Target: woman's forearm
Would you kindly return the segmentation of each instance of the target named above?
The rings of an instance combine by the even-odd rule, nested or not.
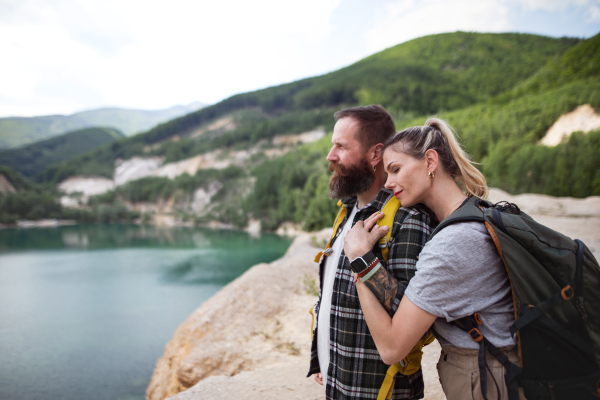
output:
[[[413,304],[408,298],[404,297],[393,319],[388,314],[368,286],[359,280],[356,285],[362,311],[377,348],[383,361],[387,364],[392,364],[405,358],[414,346],[435,321],[436,317],[422,310]]]

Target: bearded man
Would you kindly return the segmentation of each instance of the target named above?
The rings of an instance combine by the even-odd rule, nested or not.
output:
[[[332,139],[332,147],[327,157],[332,175],[329,183],[330,197],[341,200],[341,206],[346,208],[345,216],[332,237],[329,248],[319,261],[320,293],[314,312],[317,322],[313,334],[310,368],[308,376],[315,374],[315,380],[325,387],[326,399],[377,399],[389,366],[383,363],[368,329],[360,307],[350,263],[356,260],[348,260],[343,250],[345,235],[357,221],[363,221],[375,212],[381,211],[384,206],[395,194],[384,187],[387,176],[384,169],[381,150],[386,140],[396,132],[393,117],[379,104],[341,110],[335,113],[336,122]],[[435,225],[424,207],[407,208],[399,207],[396,212],[389,242],[388,261],[384,261],[380,247],[376,244],[372,252],[404,289],[415,273],[415,265],[420,252]],[[422,399],[424,387],[421,368],[411,375],[396,374],[391,399]],[[404,291],[398,289],[398,295],[383,305],[393,317]]]

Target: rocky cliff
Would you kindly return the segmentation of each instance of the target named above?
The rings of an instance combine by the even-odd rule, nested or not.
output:
[[[310,316],[308,310],[317,302],[317,264],[311,260],[318,251],[312,243],[322,243],[330,232],[326,230],[317,234],[303,234],[296,239],[284,257],[269,264],[259,264],[228,285],[200,307],[181,324],[166,347],[163,355],[158,361],[147,391],[147,398],[151,400],[161,400],[189,388],[211,376],[231,377],[245,371],[259,370],[296,363],[303,366],[298,372],[303,381],[308,367],[310,332]],[[315,382],[314,389],[320,391]]]

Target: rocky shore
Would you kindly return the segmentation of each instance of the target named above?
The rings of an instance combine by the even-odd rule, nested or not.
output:
[[[327,229],[320,232],[299,234],[284,257],[269,264],[260,264],[253,267],[202,305],[179,326],[158,362],[147,390],[148,400],[253,399],[324,399],[323,389],[311,378],[305,378],[308,367],[311,318],[308,311],[316,301],[318,288],[317,265],[312,259],[329,237],[331,230]],[[556,198],[540,195],[526,195],[514,196],[498,190],[491,190],[491,201],[507,200],[514,202],[540,222],[571,237],[582,239],[599,259],[600,257],[600,196],[584,199]],[[435,343],[425,348],[423,363],[425,379],[425,398],[433,400],[445,398],[438,381],[436,366],[440,347]]]

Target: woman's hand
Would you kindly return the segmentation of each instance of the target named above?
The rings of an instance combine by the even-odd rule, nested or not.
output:
[[[389,228],[388,226],[378,227],[377,222],[385,215],[381,212],[376,212],[364,221],[358,221],[346,235],[344,242],[344,250],[346,255],[350,261],[371,251],[373,247],[378,240],[385,236]]]

